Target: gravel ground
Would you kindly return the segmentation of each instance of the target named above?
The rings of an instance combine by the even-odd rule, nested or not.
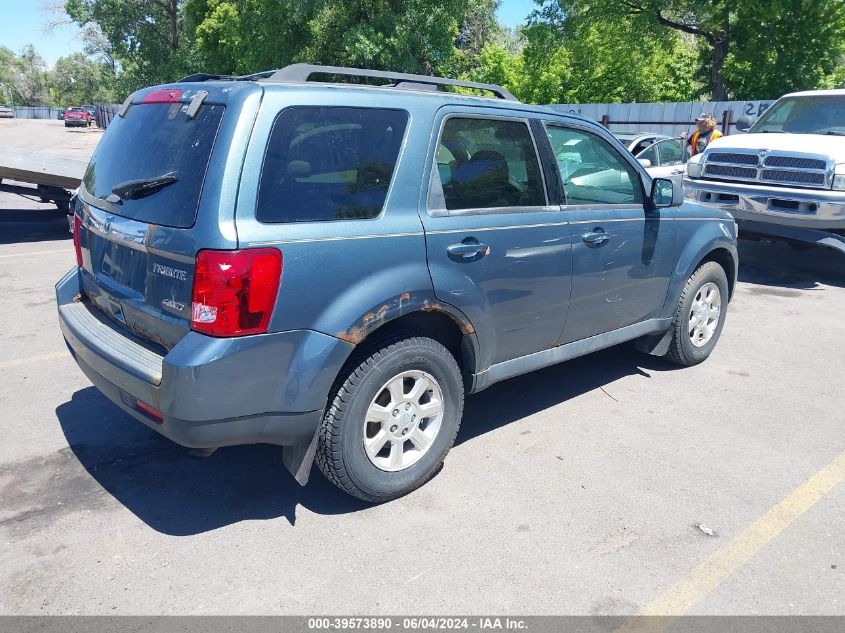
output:
[[[702,614],[845,614],[845,410],[842,405],[845,388],[845,257],[824,249],[795,250],[783,244],[741,242],[740,281],[722,338],[712,357],[699,367],[680,369],[622,346],[505,382],[467,399],[462,431],[440,474],[416,493],[383,506],[369,506],[346,497],[314,472],[308,487],[300,488],[282,466],[278,449],[267,446],[229,447],[202,461],[126,416],[92,388],[65,351],[56,318],[52,285],[75,261],[65,218],[47,205],[0,193],[0,376],[5,439],[0,446],[0,614],[425,614],[482,613],[619,615],[645,610]],[[98,130],[64,130],[60,122],[0,121],[0,145],[12,144],[84,157],[99,137]]]

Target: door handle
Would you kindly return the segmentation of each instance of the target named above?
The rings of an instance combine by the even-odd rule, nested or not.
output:
[[[453,259],[459,261],[474,261],[489,254],[491,250],[490,246],[484,243],[479,242],[474,238],[465,238],[462,242],[450,245],[446,248],[448,256]]]
[[[610,235],[599,228],[594,231],[586,233],[582,236],[582,240],[586,243],[590,245],[600,245],[606,242],[610,239]]]

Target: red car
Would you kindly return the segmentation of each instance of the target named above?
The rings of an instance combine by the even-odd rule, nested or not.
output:
[[[79,106],[72,106],[67,108],[64,114],[64,123],[65,127],[70,127],[74,126],[81,127],[87,127],[91,125],[93,121],[93,119],[90,113],[85,107]]]

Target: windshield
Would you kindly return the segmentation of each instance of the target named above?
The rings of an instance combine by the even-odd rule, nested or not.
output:
[[[782,99],[764,113],[748,132],[754,133],[836,134],[845,135],[845,95],[841,96],[825,95],[826,96],[796,97]]]
[[[194,117],[188,117],[185,103],[152,103],[134,105],[121,117],[115,117],[99,142],[88,166],[83,181],[87,193],[112,205],[108,210],[119,215],[144,222],[184,228],[192,226],[195,219],[206,170],[224,111],[223,105],[203,105]]]

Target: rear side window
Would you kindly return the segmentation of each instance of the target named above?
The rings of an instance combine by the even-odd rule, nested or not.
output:
[[[274,123],[265,156],[258,196],[257,219],[265,223],[282,223],[375,218],[381,213],[394,172],[408,119],[406,111],[370,108],[332,107],[291,107],[281,112]]]
[[[537,153],[527,124],[523,121],[496,119],[450,117],[444,124],[435,156],[438,180],[434,179],[430,200],[430,208],[452,210],[544,206],[546,201]]]
[[[189,118],[184,111],[188,105],[183,103],[134,104],[123,117],[115,117],[99,142],[84,175],[83,183],[87,192],[96,198],[112,203],[110,210],[122,216],[144,222],[183,228],[193,226],[208,163],[224,112],[223,105],[203,105],[194,118]],[[138,189],[127,196],[127,183],[134,181],[152,181],[162,178],[169,180],[167,184]]]

